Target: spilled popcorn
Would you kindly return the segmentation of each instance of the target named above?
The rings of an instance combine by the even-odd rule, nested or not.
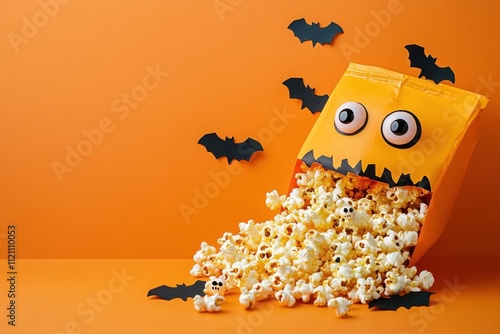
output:
[[[298,301],[335,309],[338,317],[346,316],[352,303],[366,303],[381,297],[429,289],[435,280],[429,271],[418,272],[416,267],[407,267],[427,212],[431,194],[425,190],[415,187],[399,187],[389,188],[385,184],[352,174],[344,175],[328,170],[317,164],[308,167],[303,163],[301,172],[296,175],[297,187],[290,192],[289,196],[279,195],[277,191],[267,192],[266,205],[270,208],[283,210],[272,219],[258,224],[252,220],[239,224],[239,234],[226,233],[218,240],[219,250],[203,242],[194,257],[195,264],[190,273],[196,277],[220,277],[224,282],[225,293],[236,289],[240,291],[240,303],[246,308],[250,308],[258,301],[273,297],[281,304],[291,307]],[[210,298],[199,297],[195,301],[196,310],[218,311],[223,298],[221,291]]]

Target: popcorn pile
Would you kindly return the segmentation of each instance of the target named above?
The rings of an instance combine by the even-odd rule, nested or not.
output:
[[[266,194],[266,204],[272,211],[281,207],[281,212],[272,219],[258,224],[252,220],[240,223],[238,235],[227,232],[218,240],[220,251],[204,242],[194,256],[195,264],[190,272],[192,276],[223,280],[226,293],[238,288],[240,292],[239,302],[246,308],[251,308],[256,302],[272,297],[276,298],[281,304],[291,307],[298,301],[336,309],[337,316],[346,316],[352,303],[367,303],[376,298],[429,289],[435,281],[432,274],[425,270],[417,274],[417,267],[408,267],[412,251],[417,243],[419,232],[424,221],[431,195],[427,190],[415,187],[398,187],[390,188],[385,184],[352,174],[344,175],[328,170],[317,164],[308,167],[303,163],[301,173],[296,174],[297,186],[288,196],[280,196],[276,190]],[[222,298],[212,297],[217,308],[209,311],[218,311]]]

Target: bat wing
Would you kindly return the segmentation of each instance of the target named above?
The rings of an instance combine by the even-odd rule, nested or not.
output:
[[[404,47],[408,50],[410,63],[410,67],[421,68],[426,67],[429,61],[428,57],[425,55],[424,48],[421,46],[414,44],[409,44],[411,45],[407,45]]]
[[[263,148],[261,144],[257,141],[251,138],[247,138],[244,142],[236,144],[236,151],[234,154],[234,159],[240,160],[244,160],[249,161],[251,157],[255,152],[259,151],[263,151]]]
[[[167,300],[168,301],[177,298],[179,298],[186,302],[189,297],[192,298],[197,295],[204,295],[203,289],[204,290],[206,282],[201,280],[197,280],[193,285],[187,286],[184,284],[178,285],[175,287],[170,287],[165,285],[159,286],[148,291],[147,296],[156,296],[161,299]]]
[[[417,292],[411,292],[407,294],[403,295],[394,295],[387,298],[381,298],[370,301],[368,305],[370,309],[373,307],[377,307],[384,310],[396,310],[401,307],[409,309],[414,306],[429,306],[430,296],[435,292],[422,291]]]
[[[316,38],[316,42],[322,44],[330,44],[333,40],[338,34],[343,33],[343,29],[336,23],[335,22],[331,22],[327,27],[322,28],[318,28],[319,30],[317,33]],[[313,43],[314,45],[314,41],[313,39]]]
[[[421,75],[422,76],[433,81],[437,84],[441,82],[441,81],[448,80],[453,83],[455,83],[455,77],[454,73],[450,67],[440,67],[433,63],[428,69],[422,70]]]
[[[300,99],[302,102],[301,110],[307,107],[312,113],[320,112],[322,110],[328,99],[328,95],[324,95],[320,96],[314,94],[314,89],[308,86],[305,86],[302,78],[289,78],[282,83],[288,88],[290,98]]]
[[[206,148],[208,152],[212,153],[217,159],[223,156],[226,156],[227,150],[227,142],[223,140],[215,133],[208,133],[210,134],[206,134],[199,139],[198,144],[202,145]]]
[[[297,38],[299,38],[300,42],[302,43],[306,41],[311,40],[312,35],[311,32],[311,25],[307,24],[307,23],[304,18],[299,19],[295,20],[289,24],[288,29],[292,30],[292,31]]]
[[[307,94],[307,89],[305,86],[302,78],[289,78],[283,82],[283,86],[284,85],[288,88],[289,92],[289,97],[292,98],[302,100],[305,94],[306,96]],[[303,110],[304,106],[302,106]]]

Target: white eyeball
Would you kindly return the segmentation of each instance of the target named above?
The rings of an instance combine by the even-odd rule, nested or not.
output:
[[[391,113],[384,118],[381,129],[382,135],[387,144],[397,148],[404,149],[414,146],[419,140],[421,136],[421,125],[417,117],[411,112],[403,110],[399,110]]]
[[[361,103],[355,102],[346,102],[339,107],[336,112],[334,120],[334,126],[337,131],[338,132],[343,135],[353,135],[359,132],[364,128],[367,123],[368,118],[368,114],[365,108]]]

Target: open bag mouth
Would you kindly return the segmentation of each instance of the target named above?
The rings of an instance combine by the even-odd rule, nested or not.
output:
[[[416,182],[413,181],[410,174],[401,174],[397,180],[394,180],[392,172],[388,169],[384,167],[384,169],[380,176],[376,175],[376,164],[367,164],[365,169],[363,171],[363,163],[360,159],[354,166],[350,165],[347,159],[343,159],[339,167],[335,167],[333,162],[334,158],[333,156],[327,157],[323,155],[317,158],[315,158],[313,150],[309,150],[301,159],[309,168],[313,163],[317,163],[321,165],[325,168],[345,175],[348,173],[352,173],[360,176],[367,177],[372,180],[386,183],[389,187],[402,186],[413,186],[425,189],[430,192],[431,190],[431,185],[429,180],[425,175],[420,181]]]

